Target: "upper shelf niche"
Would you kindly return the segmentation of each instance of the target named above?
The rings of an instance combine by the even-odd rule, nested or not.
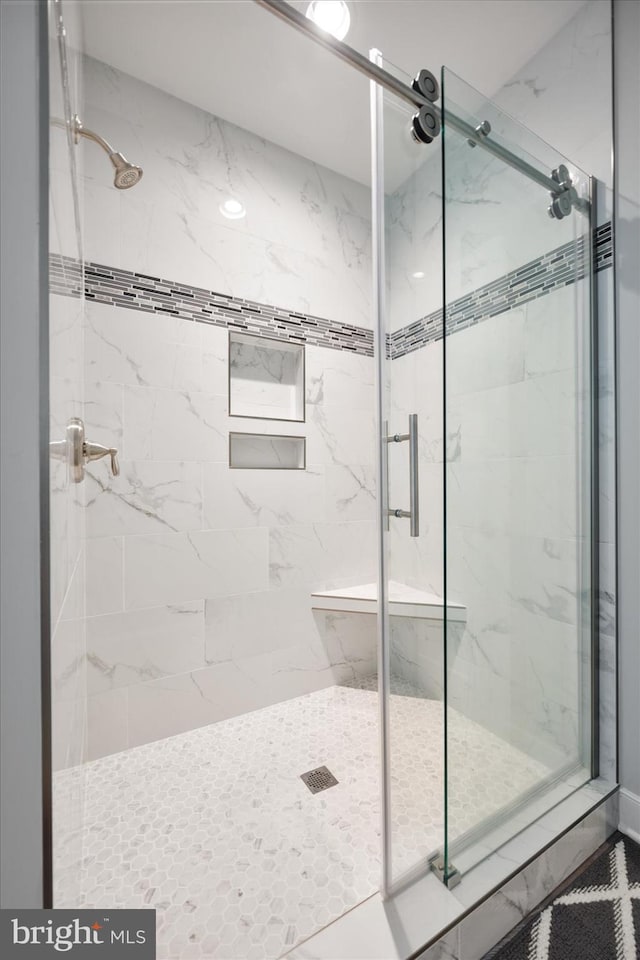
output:
[[[305,421],[305,368],[304,345],[279,341],[230,331],[229,338],[229,412],[230,416],[301,422]]]

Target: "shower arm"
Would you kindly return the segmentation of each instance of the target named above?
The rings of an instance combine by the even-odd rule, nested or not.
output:
[[[110,156],[117,154],[112,146],[102,137],[93,131],[84,127],[78,116],[74,114],[70,123],[57,118],[52,118],[51,123],[56,126],[67,129],[70,129],[73,136],[75,144],[79,143],[80,137],[84,137],[97,143]]]
[[[285,0],[253,0],[260,6],[289,24],[390,92],[414,107],[428,107],[442,121],[442,110],[418,90],[404,83],[393,75],[317,25]],[[489,137],[483,122],[475,128],[464,120],[447,111],[445,119],[447,124],[467,139],[471,146],[477,146],[497,157],[551,193],[552,204],[549,210],[551,216],[560,219],[574,208],[588,215],[590,208],[589,201],[578,197],[570,179],[562,179],[567,167],[560,166],[550,177]],[[564,208],[560,211],[557,206],[559,198],[564,199]]]

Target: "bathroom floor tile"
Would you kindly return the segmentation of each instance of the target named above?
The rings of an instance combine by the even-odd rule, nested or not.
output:
[[[337,686],[100,759],[56,774],[56,907],[153,907],[157,910],[158,958],[191,957],[215,960],[274,960],[378,890],[380,877],[380,809],[377,681],[373,678],[353,687]],[[413,867],[427,851],[441,847],[443,838],[443,703],[418,697],[405,680],[393,685],[391,709],[394,875]],[[537,763],[458,713],[454,749],[457,769],[466,771],[467,788],[453,791],[451,817],[455,832],[463,832],[547,772]],[[312,795],[300,775],[325,765],[339,783]],[[78,818],[65,815],[65,805],[83,793],[84,813],[82,836],[64,830]]]

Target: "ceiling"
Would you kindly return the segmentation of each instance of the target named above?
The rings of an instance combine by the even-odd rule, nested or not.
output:
[[[86,53],[167,92],[362,183],[370,183],[369,94],[367,79],[251,0],[245,0],[83,0]],[[345,41],[366,55],[371,47],[378,47],[389,61],[414,74],[423,66],[437,73],[443,63],[485,94],[492,97],[576,13],[586,0],[358,0],[349,3],[353,22]],[[413,149],[406,138],[388,164],[397,183],[407,174],[407,154]],[[409,113],[403,108],[399,115],[403,125]],[[291,4],[305,11],[306,0]]]

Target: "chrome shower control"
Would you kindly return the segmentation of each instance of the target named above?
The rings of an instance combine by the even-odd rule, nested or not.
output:
[[[120,471],[117,456],[118,452],[116,448],[108,448],[100,444],[92,443],[85,441],[83,447],[84,461],[88,462],[102,458],[109,455],[111,460],[111,471],[113,476],[118,476]]]
[[[84,479],[86,463],[110,455],[112,476],[118,476],[120,472],[117,449],[86,441],[84,423],[80,418],[70,418],[66,430],[66,439],[62,441],[54,441],[49,443],[50,456],[55,459],[65,461],[69,467],[71,482],[80,483]]]

